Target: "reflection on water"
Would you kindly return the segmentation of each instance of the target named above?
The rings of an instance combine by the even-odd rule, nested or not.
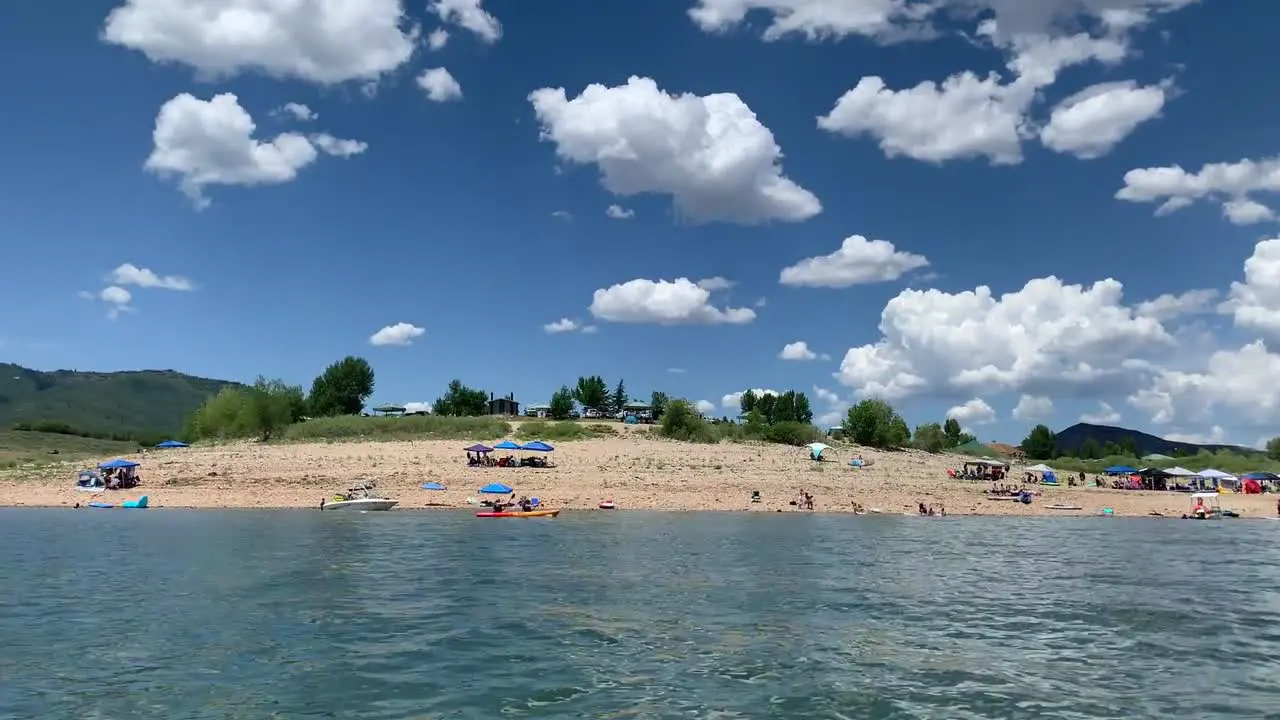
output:
[[[577,514],[550,521],[491,522],[451,513],[185,512],[109,513],[0,510],[0,691],[0,717],[73,718],[800,718],[993,718],[1280,718],[1280,557],[1272,524],[1080,519],[993,520],[759,515]]]

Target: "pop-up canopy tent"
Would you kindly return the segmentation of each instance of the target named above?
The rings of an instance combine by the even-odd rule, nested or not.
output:
[[[1111,475],[1128,475],[1137,472],[1137,469],[1130,466],[1119,465],[1107,467],[1103,470],[1104,474]]]
[[[505,440],[492,447],[496,450],[518,450],[522,449],[520,445],[510,440]]]
[[[1054,472],[1052,468],[1042,463],[1027,467],[1026,472],[1045,473],[1050,473]]]
[[[1177,466],[1165,469],[1165,473],[1170,476],[1177,477],[1197,477],[1199,474],[1193,471]]]
[[[159,449],[167,449],[186,448],[190,446],[186,443],[175,440],[166,440],[154,446]]]
[[[513,488],[504,484],[495,482],[484,486],[478,490],[480,493],[489,494],[510,494],[513,492]]]
[[[113,460],[101,463],[98,467],[101,469],[123,469],[136,468],[140,466],[139,463],[125,459],[118,458]]]
[[[482,454],[491,452],[494,449],[478,443],[464,449],[469,453],[478,453]]]
[[[518,448],[525,451],[540,452],[550,452],[554,451],[554,447],[540,440],[538,441],[532,441],[521,446]]]

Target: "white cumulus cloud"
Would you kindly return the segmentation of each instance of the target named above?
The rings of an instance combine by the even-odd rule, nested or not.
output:
[[[1213,301],[1217,299],[1219,295],[1218,291],[1213,289],[1194,289],[1177,294],[1163,294],[1151,300],[1139,303],[1135,311],[1140,315],[1150,317],[1163,321],[1171,320],[1180,316],[1206,313],[1213,309]]]
[[[220,93],[207,102],[184,92],[166,102],[159,111],[153,135],[154,147],[145,164],[146,169],[163,177],[177,177],[181,189],[199,209],[211,203],[203,191],[210,185],[249,186],[286,183],[295,179],[299,171],[316,160],[320,152],[339,155],[349,155],[364,151],[363,143],[339,140],[330,136],[317,136],[314,140],[298,133],[286,132],[268,140],[260,140],[253,137],[256,126],[249,113],[240,106],[236,94]]]
[[[430,50],[435,51],[443,49],[446,45],[450,37],[450,33],[446,30],[442,28],[437,28],[428,34],[427,39],[427,45]]]
[[[429,100],[440,103],[459,100],[463,97],[461,86],[445,67],[426,69],[416,79],[417,84],[426,94]]]
[[[1171,347],[1173,340],[1158,320],[1140,315],[1123,303],[1121,283],[1108,279],[1087,286],[1066,284],[1054,277],[1029,280],[1022,289],[996,297],[987,286],[953,294],[937,290],[905,290],[887,303],[880,317],[881,340],[848,350],[836,378],[862,396],[896,398],[929,393],[985,393],[1009,391],[1040,395],[1074,394],[1086,396],[1129,389],[1142,380],[1143,358]]]
[[[1227,301],[1222,304],[1222,310],[1232,315],[1235,324],[1240,327],[1262,332],[1273,338],[1280,338],[1280,238],[1262,240],[1256,244],[1252,254],[1244,264],[1244,282],[1232,282]]]
[[[644,323],[666,325],[720,324],[742,324],[751,322],[757,315],[750,308],[717,307],[710,304],[711,292],[684,277],[673,281],[637,279],[595,291],[589,310],[594,317],[612,322],[627,323]]]
[[[1061,101],[1053,110],[1048,123],[1039,134],[1044,145],[1055,151],[1072,154],[1083,159],[1093,159],[1107,154],[1141,124],[1159,116],[1166,100],[1167,86],[1159,85],[1142,87],[1133,81],[1096,84]]]
[[[130,263],[124,263],[111,272],[108,278],[108,282],[121,286],[133,285],[143,288],[154,288],[181,291],[191,291],[194,287],[192,282],[185,277],[174,275],[160,276],[150,269],[138,267]]]
[[[542,329],[549,334],[558,334],[578,331],[581,327],[578,322],[569,318],[565,317],[550,323],[544,324]]]
[[[988,424],[996,421],[996,412],[987,402],[980,398],[974,398],[960,405],[950,407],[945,414],[947,418],[954,419],[963,425],[973,425]]]
[[[726,290],[732,287],[733,282],[723,277],[716,276],[699,280],[696,284],[702,289],[713,292],[717,291]]]
[[[579,96],[569,99],[564,88],[541,88],[528,95],[542,128],[542,138],[554,143],[560,159],[579,164],[594,164],[600,169],[602,185],[616,195],[625,197],[648,193],[670,195],[679,214],[691,222],[725,221],[743,224],[759,224],[773,220],[802,221],[819,214],[822,206],[816,196],[785,176],[781,164],[782,152],[773,135],[739,97],[732,93],[672,95],[660,90],[654,79],[633,76],[623,86],[588,85]]]
[[[482,0],[431,0],[427,8],[444,22],[451,23],[469,31],[485,43],[492,44],[502,37],[502,26],[496,17],[482,8]]]
[[[1054,404],[1050,398],[1042,396],[1035,396],[1023,394],[1012,412],[1012,417],[1017,420],[1026,421],[1048,420],[1054,413]]]
[[[633,210],[622,207],[616,204],[610,204],[606,210],[606,215],[611,218],[616,219],[630,219],[634,217],[635,213]]]
[[[319,117],[311,108],[304,104],[293,102],[288,102],[278,110],[282,114],[287,114],[295,120],[302,122],[306,122],[314,120]]]
[[[723,395],[721,399],[721,406],[724,410],[736,413],[740,411],[741,400],[742,396],[746,391],[739,391]],[[780,392],[770,389],[753,388],[752,392],[758,397],[765,394],[777,396]]]
[[[1121,415],[1109,404],[1105,402],[1100,402],[1097,411],[1093,413],[1085,413],[1080,416],[1080,422],[1097,425],[1110,425],[1121,421]]]
[[[420,337],[425,333],[424,329],[405,322],[401,322],[396,324],[383,327],[369,338],[370,345],[379,346],[406,346],[411,345],[414,339]]]
[[[896,280],[909,271],[925,267],[930,263],[924,256],[897,250],[892,243],[882,240],[869,240],[858,234],[845,239],[839,249],[827,255],[808,258],[781,270],[780,281],[784,285],[834,288],[843,288],[858,284],[864,284]]]
[[[785,344],[779,354],[779,358],[784,360],[795,361],[807,361],[819,359],[825,360],[829,360],[830,356],[825,353],[817,353],[810,349],[806,341],[798,341]]]
[[[1222,204],[1225,216],[1234,223],[1245,225],[1273,219],[1273,213],[1268,207],[1251,198],[1251,193],[1280,193],[1280,158],[1268,158],[1258,161],[1246,159],[1229,163],[1222,162],[1205,164],[1196,172],[1190,172],[1178,165],[1134,169],[1126,172],[1123,178],[1124,186],[1114,194],[1117,199],[1138,203],[1159,203],[1154,213],[1158,216],[1163,216],[1189,206],[1202,199]]]
[[[695,409],[704,415],[708,415],[714,412],[718,408],[715,404],[706,400],[700,400],[695,403]]]
[[[104,41],[142,52],[152,61],[183,63],[209,78],[228,76],[251,70],[323,84],[332,84],[352,80],[374,81],[408,61],[413,53],[419,30],[406,19],[401,0],[363,0],[353,3],[316,0],[128,0],[108,13],[101,35]]]

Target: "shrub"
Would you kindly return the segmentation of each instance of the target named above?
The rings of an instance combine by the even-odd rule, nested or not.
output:
[[[767,442],[797,446],[801,446],[820,441],[824,436],[817,428],[810,424],[794,421],[781,421],[765,427],[763,438]]]
[[[935,422],[917,426],[912,442],[915,448],[931,453],[938,453],[951,446],[951,439],[942,426]]]
[[[870,399],[862,401],[850,408],[843,426],[847,437],[855,443],[866,446],[885,449],[900,448],[908,444],[910,437],[910,432],[904,420],[888,403],[877,399]]]
[[[704,421],[690,403],[683,399],[670,400],[663,414],[659,428],[660,435],[670,439],[690,442],[713,443],[720,441],[719,435],[711,425]]]
[[[416,415],[401,417],[340,416],[329,418],[317,418],[290,426],[284,433],[284,439],[302,441],[384,439],[494,440],[511,435],[510,423],[495,417],[445,417],[430,415]]]
[[[555,422],[537,421],[523,422],[516,431],[516,435],[522,439],[533,440],[537,439],[567,441],[589,439],[617,433],[612,427],[600,424],[581,424],[573,421]]]

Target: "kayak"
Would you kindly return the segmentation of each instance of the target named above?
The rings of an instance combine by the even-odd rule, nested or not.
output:
[[[484,512],[475,513],[477,518],[523,518],[546,517],[556,517],[560,512],[559,508],[549,510],[516,511]]]

